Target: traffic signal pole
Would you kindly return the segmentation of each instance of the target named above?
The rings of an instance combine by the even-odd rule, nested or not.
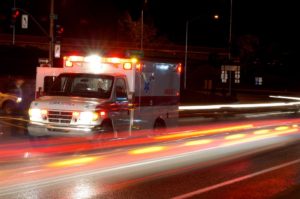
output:
[[[50,21],[49,34],[50,38],[49,47],[49,61],[50,67],[53,67],[53,59],[54,43],[54,0],[51,0],[50,11]]]

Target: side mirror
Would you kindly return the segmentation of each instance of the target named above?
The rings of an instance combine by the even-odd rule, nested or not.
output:
[[[43,94],[42,87],[38,87],[38,92],[37,90],[35,98],[39,98],[39,97],[43,96]]]
[[[134,101],[134,93],[132,92],[131,91],[128,95],[128,99],[131,103],[132,102]]]

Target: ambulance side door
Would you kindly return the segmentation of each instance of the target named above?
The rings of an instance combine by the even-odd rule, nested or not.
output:
[[[117,131],[120,132],[128,131],[129,129],[130,120],[128,96],[127,91],[127,86],[126,82],[124,78],[117,78],[116,80],[114,92],[115,98],[115,108],[113,114],[114,126]]]

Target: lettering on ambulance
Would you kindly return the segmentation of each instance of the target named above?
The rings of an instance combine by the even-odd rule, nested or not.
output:
[[[154,73],[152,73],[150,74],[152,75],[147,78],[145,73],[142,73],[142,75],[144,82],[144,89],[145,93],[149,93],[149,92],[151,88],[150,89],[151,83],[154,79]]]

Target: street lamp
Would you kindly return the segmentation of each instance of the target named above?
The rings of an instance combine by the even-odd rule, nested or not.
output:
[[[186,25],[185,40],[185,58],[184,73],[184,89],[186,89],[187,83],[187,66],[188,50],[188,35],[189,27],[189,23],[200,18],[201,17],[196,17],[189,20],[186,20]]]
[[[186,27],[185,40],[185,58],[184,73],[184,89],[186,89],[186,85],[187,71],[187,59],[188,43],[188,30],[189,22],[187,19],[186,23]]]
[[[184,89],[188,88],[187,87],[187,74],[188,50],[188,37],[189,27],[189,23],[198,19],[202,17],[196,17],[189,20],[186,20],[185,38],[185,57],[184,74]],[[230,9],[229,28],[228,45],[228,56],[229,62],[231,59],[231,54],[232,36],[232,10],[233,0],[230,0]],[[214,20],[219,20],[220,18],[221,17],[217,14],[213,15],[213,17]],[[229,90],[230,95],[231,93],[231,83],[230,81]]]
[[[142,52],[143,48],[144,32],[144,10],[147,3],[147,0],[144,0],[142,7],[141,14],[141,32],[140,45],[140,49]]]

